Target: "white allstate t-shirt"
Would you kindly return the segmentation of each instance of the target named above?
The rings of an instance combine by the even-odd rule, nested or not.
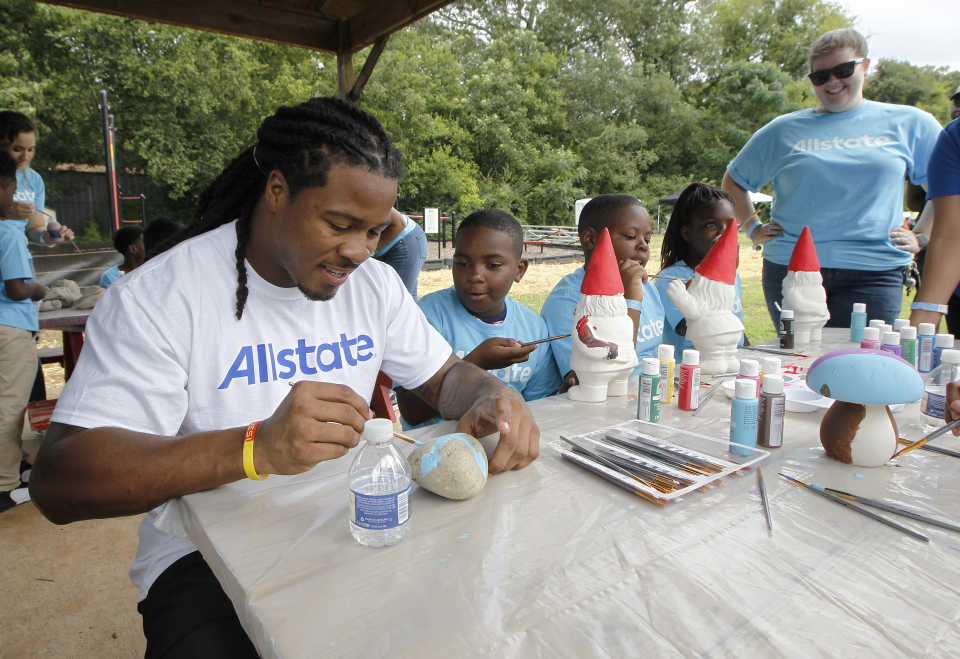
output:
[[[247,264],[249,294],[242,320],[236,321],[236,237],[234,221],[181,244],[133,271],[106,290],[87,322],[85,344],[76,369],[64,388],[51,421],[87,428],[114,427],[169,437],[242,426],[269,417],[291,389],[287,383],[306,380],[345,384],[369,402],[380,369],[405,389],[415,389],[434,375],[452,354],[450,346],[427,321],[391,267],[369,258],[350,275],[332,301],[311,302],[296,288],[279,288],[265,281]],[[142,601],[156,578],[176,560],[197,549],[189,540],[164,533],[153,525],[163,506],[149,512],[139,527],[140,542],[130,575]],[[242,446],[237,444],[237,462],[241,461]]]

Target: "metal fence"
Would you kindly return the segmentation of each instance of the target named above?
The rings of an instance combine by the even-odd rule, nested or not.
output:
[[[56,210],[58,222],[69,227],[79,236],[83,235],[89,223],[96,223],[103,234],[110,237],[109,220],[110,216],[109,187],[106,175],[100,172],[55,171],[41,173],[47,189],[46,205]],[[145,174],[121,174],[119,180],[124,196],[145,194],[148,219],[161,214],[166,198],[166,191],[163,187],[151,183]],[[122,201],[122,209],[126,220],[140,220],[142,215],[141,202],[138,198],[134,201]]]
[[[544,241],[548,242],[552,245],[571,247],[580,247],[580,242],[579,235],[576,227],[562,226],[552,226],[522,225],[525,241]]]

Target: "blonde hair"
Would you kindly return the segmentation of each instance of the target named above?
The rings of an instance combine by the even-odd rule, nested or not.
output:
[[[852,28],[843,28],[830,31],[820,36],[811,47],[808,58],[808,64],[812,67],[812,62],[819,57],[829,54],[839,49],[846,48],[852,49],[858,57],[868,58],[868,45],[865,37]]]

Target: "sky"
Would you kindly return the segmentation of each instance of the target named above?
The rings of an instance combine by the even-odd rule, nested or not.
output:
[[[960,50],[957,46],[960,26],[960,0],[837,0],[859,19],[856,26],[868,39],[871,59],[890,58],[908,61],[916,65],[948,66],[953,70],[960,70]]]

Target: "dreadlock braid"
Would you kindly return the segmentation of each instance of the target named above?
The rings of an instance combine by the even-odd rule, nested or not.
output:
[[[681,260],[686,260],[690,251],[689,243],[682,238],[681,229],[685,226],[692,227],[693,217],[702,206],[720,200],[724,200],[734,203],[730,195],[711,185],[699,182],[694,182],[685,188],[680,195],[675,205],[664,235],[661,254],[661,271]]]
[[[266,118],[257,131],[257,143],[235,158],[199,197],[197,209],[192,222],[186,229],[156,248],[156,255],[190,238],[208,232],[235,219],[238,243],[235,255],[237,272],[236,318],[241,319],[248,295],[245,256],[250,236],[253,210],[263,193],[270,173],[279,169],[288,183],[291,198],[305,188],[325,186],[330,165],[336,162],[397,179],[402,175],[401,156],[377,119],[354,105],[335,98],[313,98],[296,106],[281,106],[273,116]]]

